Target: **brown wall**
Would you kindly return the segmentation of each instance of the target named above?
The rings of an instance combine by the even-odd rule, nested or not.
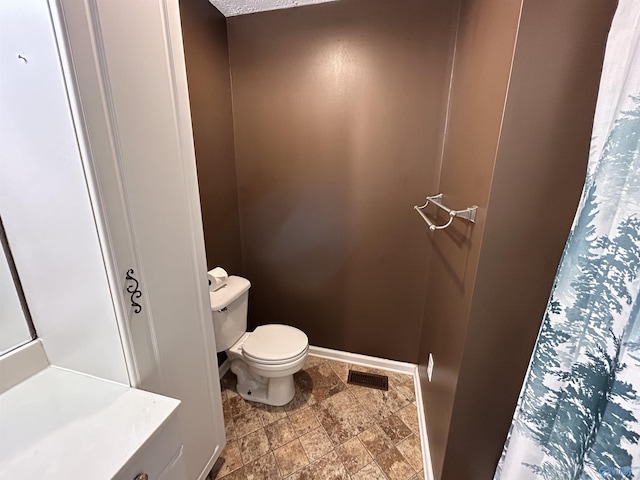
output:
[[[452,208],[464,208],[474,204],[479,207],[476,225],[456,219],[451,228],[433,233],[430,240],[433,247],[426,297],[420,354],[421,380],[426,383],[425,365],[430,351],[434,355],[435,367],[432,382],[423,385],[423,389],[432,459],[437,479],[442,468],[465,339],[469,313],[481,248],[500,128],[517,28],[520,2],[505,2],[501,0],[475,0],[463,2],[457,39],[448,128],[439,189],[444,195],[444,202]]]
[[[226,22],[225,17],[206,0],[180,0],[181,19],[183,28],[184,46],[192,119],[208,268],[220,265],[232,273],[242,273],[241,250],[234,143],[232,106]]]
[[[485,124],[486,135],[498,140],[494,165],[490,186],[483,180],[484,188],[490,187],[482,238],[470,247],[470,251],[480,248],[476,256],[469,255],[466,269],[475,269],[475,281],[469,284],[470,276],[455,287],[468,310],[443,308],[448,317],[426,316],[420,362],[425,363],[429,351],[438,350],[445,360],[435,354],[436,370],[433,384],[422,378],[428,422],[448,431],[446,437],[430,438],[437,467],[443,480],[487,479],[492,477],[503,446],[559,261],[575,211],[584,179],[593,117],[605,42],[616,2],[612,0],[572,0],[558,3],[552,0],[524,0],[501,131],[495,124]],[[493,2],[497,8],[491,18],[483,17],[477,1],[463,2],[463,12],[487,27],[500,10],[512,22],[517,11],[501,2]],[[441,190],[446,192],[449,152],[470,148],[467,137],[452,133],[447,139]],[[455,271],[453,265],[460,261],[448,253],[443,256],[434,253],[430,280],[434,280],[439,268]],[[477,30],[462,26],[459,45],[468,37],[477,39]],[[457,188],[471,188],[476,181],[468,179]],[[439,338],[428,338],[432,331],[438,332]],[[504,71],[500,71],[498,79],[504,81]],[[474,231],[471,238],[475,243],[478,232]],[[444,426],[448,416],[450,423],[448,430]]]
[[[413,362],[417,361],[429,251],[426,227],[412,207],[437,190],[444,116],[458,8],[457,2],[412,0],[351,0],[232,18],[228,19],[243,250],[246,276],[251,280],[250,324],[286,322],[305,331],[314,345]]]
[[[419,363],[434,471],[440,480],[491,479],[502,448],[583,181],[604,45],[616,0],[463,0],[459,2],[411,0],[352,0],[228,19],[229,56],[224,18],[204,0],[181,0],[188,74],[209,267],[220,264],[251,279],[250,325],[285,322],[303,328],[314,345]],[[476,225],[456,220],[451,228],[432,235],[411,207],[435,191],[444,192],[445,203],[455,208],[479,205]],[[454,72],[443,158],[441,152],[456,28]],[[425,366],[431,351],[436,365],[432,383],[426,379]],[[233,84],[228,80],[229,58]]]

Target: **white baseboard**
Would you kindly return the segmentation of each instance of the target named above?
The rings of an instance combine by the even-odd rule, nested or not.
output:
[[[417,365],[410,363],[384,359],[376,357],[341,351],[329,349],[323,347],[309,346],[309,355],[350,363],[372,368],[378,368],[395,372],[413,375]]]
[[[406,362],[402,362],[364,355],[313,346],[309,346],[309,355],[353,364],[373,368],[413,375],[419,426],[422,448],[423,466],[425,474],[425,480],[434,480],[433,472],[428,439],[422,394],[417,365]],[[230,367],[230,362],[227,358],[219,367],[219,375],[221,379],[226,374]]]
[[[435,480],[430,452],[430,446],[428,436],[425,413],[418,367],[416,366],[414,373],[414,387],[416,399],[416,403],[418,414],[418,419],[421,441],[422,448],[423,466],[425,474],[425,480]]]

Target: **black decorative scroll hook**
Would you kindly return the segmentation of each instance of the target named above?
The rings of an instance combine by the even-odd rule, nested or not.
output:
[[[131,294],[131,305],[134,309],[135,314],[139,314],[142,310],[142,306],[135,301],[134,299],[140,298],[143,295],[139,289],[139,283],[132,275],[135,273],[133,269],[128,269],[126,276],[126,280],[130,280],[135,283],[126,287],[126,291]]]

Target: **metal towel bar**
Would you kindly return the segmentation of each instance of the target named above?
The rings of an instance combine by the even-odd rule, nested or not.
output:
[[[430,231],[433,231],[445,229],[450,226],[454,219],[455,218],[462,218],[474,223],[476,218],[477,206],[474,205],[463,210],[453,210],[442,204],[443,193],[433,196],[426,196],[426,203],[422,206],[414,206],[414,208],[427,223]],[[444,225],[436,225],[421,211],[428,206],[430,202],[443,210],[449,214],[449,219]]]

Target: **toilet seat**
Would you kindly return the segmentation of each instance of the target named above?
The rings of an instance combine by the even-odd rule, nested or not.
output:
[[[242,344],[242,354],[250,361],[265,365],[276,365],[294,362],[307,354],[308,348],[308,337],[300,330],[291,326],[275,324],[270,324],[257,327],[254,332],[250,333],[246,339]]]
[[[243,358],[248,362],[256,365],[271,366],[277,366],[294,363],[301,358],[306,357],[308,350],[308,346],[299,354],[294,357],[286,359],[269,361],[253,357],[245,352],[243,352]]]

